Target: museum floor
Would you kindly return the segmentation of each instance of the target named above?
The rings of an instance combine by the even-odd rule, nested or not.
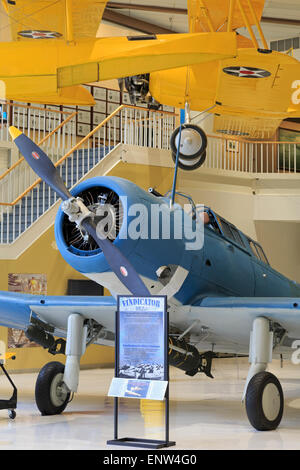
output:
[[[249,424],[241,399],[244,381],[247,371],[247,361],[243,359],[215,361],[213,373],[216,379],[212,380],[202,375],[190,378],[171,367],[170,439],[177,441],[176,449],[300,449],[300,366],[294,366],[287,361],[281,370],[279,362],[275,361],[269,369],[280,379],[285,396],[285,409],[283,419],[280,426],[276,431],[263,433],[255,431]],[[19,390],[19,400],[16,420],[9,420],[5,410],[0,411],[0,450],[9,449],[79,449],[117,449],[106,445],[106,441],[113,438],[113,399],[106,396],[113,373],[112,369],[95,369],[81,371],[79,391],[62,415],[47,417],[41,417],[34,403],[34,390],[36,374],[16,374],[12,376]],[[127,399],[120,403],[120,437],[143,437],[163,439],[162,433],[164,416],[160,402],[150,402]],[[8,398],[10,390],[3,376],[0,377],[0,398]]]

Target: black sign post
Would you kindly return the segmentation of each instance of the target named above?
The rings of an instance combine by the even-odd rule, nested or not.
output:
[[[118,296],[118,308],[116,313],[115,362],[115,376],[111,384],[109,395],[114,397],[114,439],[107,441],[107,445],[115,445],[157,449],[174,446],[175,442],[169,440],[169,374],[168,351],[169,346],[168,335],[168,328],[169,322],[167,308],[167,296],[150,296],[146,297],[124,296]],[[165,440],[159,440],[136,438],[119,438],[119,397],[128,397],[138,399],[153,399],[165,401]]]

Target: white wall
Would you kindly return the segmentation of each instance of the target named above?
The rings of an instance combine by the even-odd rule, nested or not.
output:
[[[300,223],[272,221],[259,221],[255,223],[258,238],[264,247],[267,256],[272,266],[286,276],[300,283],[300,251],[299,247],[300,235]]]

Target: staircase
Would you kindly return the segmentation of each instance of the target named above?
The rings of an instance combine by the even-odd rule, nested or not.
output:
[[[55,192],[42,181],[37,186],[16,205],[9,211],[3,213],[0,225],[0,232],[1,236],[0,243],[5,244],[10,244],[32,225],[35,221],[51,207],[55,204],[58,198]],[[72,188],[76,182],[80,180],[106,155],[115,147],[105,147],[94,149],[81,149],[75,152],[70,160],[65,160],[60,167],[60,174],[65,183],[68,188]]]
[[[52,158],[53,163],[59,168],[60,174],[66,185],[70,189],[77,184],[83,178],[117,147],[119,143],[127,143],[152,148],[168,148],[171,134],[175,126],[175,113],[148,110],[136,107],[122,105],[63,156],[59,160]],[[11,202],[0,201],[0,245],[11,245],[23,235],[33,224],[37,223],[38,219],[52,209],[59,199],[52,189],[40,180],[36,180]],[[11,188],[22,187],[23,171],[15,167],[5,175],[6,181],[5,194],[15,194],[15,190],[11,191]],[[22,162],[27,167],[27,162]],[[17,169],[18,173],[14,175]]]

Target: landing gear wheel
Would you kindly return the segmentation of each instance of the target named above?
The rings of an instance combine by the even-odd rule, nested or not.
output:
[[[43,416],[50,415],[54,415],[62,413],[66,407],[69,401],[70,395],[66,390],[63,384],[64,365],[59,362],[50,362],[43,367],[40,372],[36,381],[35,394],[36,403],[39,410]]]
[[[204,163],[206,156],[207,138],[205,132],[198,126],[190,124],[183,124],[181,130],[179,160],[179,167],[185,170],[193,170],[199,167]],[[180,128],[177,128],[173,133],[170,140],[170,145],[172,152],[172,157],[175,162],[176,159],[177,151],[179,143],[179,138]]]
[[[260,431],[267,431],[276,429],[281,421],[283,413],[284,403],[283,392],[279,381],[273,374],[264,371],[257,374],[251,379],[247,388],[246,397],[246,411],[250,422],[254,428]]]
[[[206,151],[196,160],[196,163],[193,162],[195,161],[190,160],[188,163],[186,159],[184,162],[179,158],[178,164],[179,168],[180,168],[186,171],[191,171],[195,170],[203,165],[206,159]],[[176,162],[176,153],[175,155],[172,151],[172,158],[174,162],[175,164]]]

